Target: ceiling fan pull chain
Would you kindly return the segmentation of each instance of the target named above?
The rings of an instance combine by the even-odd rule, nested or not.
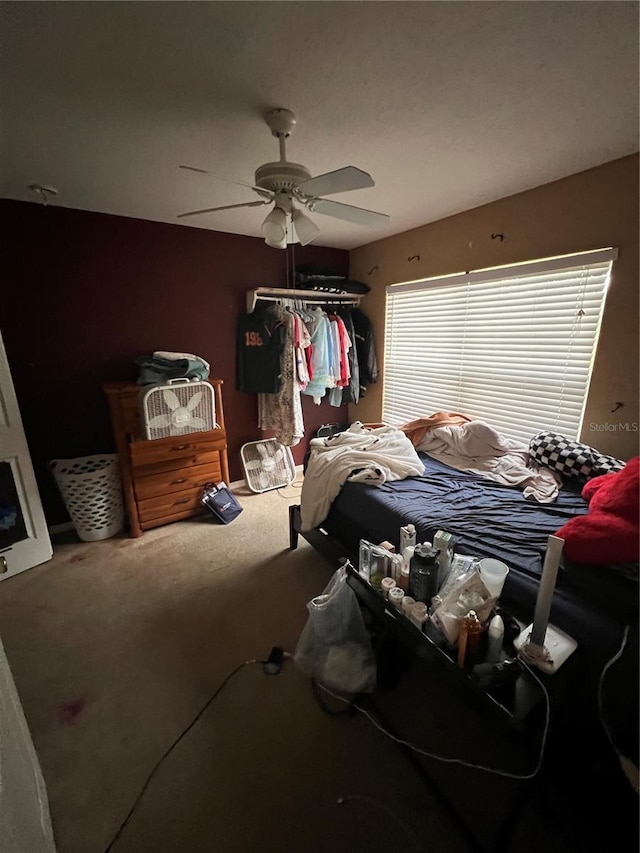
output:
[[[295,242],[291,243],[292,249],[292,253],[291,276],[291,286],[295,289],[296,282],[295,281]]]
[[[285,259],[286,263],[285,282],[285,287],[288,288],[289,286],[289,255],[286,247],[285,249]]]

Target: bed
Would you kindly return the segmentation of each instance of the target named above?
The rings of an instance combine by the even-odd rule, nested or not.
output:
[[[457,470],[420,452],[424,474],[376,486],[346,481],[321,527],[304,532],[301,528],[299,506],[290,509],[290,543],[295,548],[299,534],[336,565],[339,557],[348,557],[356,566],[360,538],[376,542],[389,541],[398,547],[400,525],[415,523],[419,541],[430,540],[438,529],[453,533],[456,553],[499,558],[511,567],[501,598],[502,606],[527,625],[532,620],[547,539],[574,516],[587,513],[587,504],[580,494],[580,483],[565,482],[555,502],[543,504],[525,499],[522,492],[473,473]],[[564,688],[562,711],[576,726],[597,727],[598,680],[605,664],[619,649],[626,625],[637,626],[638,602],[638,566],[579,565],[568,563],[560,567],[551,614],[551,622],[578,641],[578,649],[561,670],[562,678],[554,677]],[[631,729],[626,735],[637,741],[637,687],[623,684],[616,689],[621,695],[614,697],[615,713],[635,722],[620,724]],[[630,640],[623,662],[631,673],[637,673],[637,644]],[[636,710],[627,710],[635,703]]]

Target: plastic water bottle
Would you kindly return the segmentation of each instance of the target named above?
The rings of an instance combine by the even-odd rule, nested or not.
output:
[[[430,604],[433,597],[437,594],[438,574],[439,568],[437,558],[438,552],[427,544],[420,544],[415,547],[411,560],[409,589],[410,593],[415,600]]]

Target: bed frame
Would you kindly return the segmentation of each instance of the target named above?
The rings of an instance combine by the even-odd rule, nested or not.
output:
[[[289,510],[289,549],[296,550],[298,543],[298,537],[301,536],[336,569],[340,565],[348,558],[354,565],[358,565],[358,556],[352,553],[338,540],[321,527],[306,531],[301,530],[301,522],[300,505],[290,505]]]
[[[601,718],[594,716],[595,708],[585,706],[584,699],[577,705],[570,700],[577,681],[582,685],[584,660],[579,665],[577,659],[569,669],[575,670],[568,680],[562,675],[542,676],[551,695],[554,708],[554,723],[563,733],[564,749],[579,762],[584,760],[583,772],[590,778],[590,774],[595,773],[597,780],[615,792],[614,803],[615,812],[622,820],[630,812],[634,835],[637,839],[637,798],[628,782],[624,782],[614,750],[604,736]],[[297,548],[300,535],[335,569],[344,564],[346,558],[357,568],[359,557],[334,536],[321,526],[310,530],[302,530],[300,505],[291,505],[289,509],[289,546],[292,551]],[[350,573],[349,582],[361,602],[370,610],[375,610],[375,602],[382,608],[380,596],[365,589],[367,585],[359,579],[355,571]],[[627,673],[637,672],[637,617],[630,642],[632,661],[622,659]],[[625,706],[628,702],[628,689],[623,685],[609,692],[614,708],[618,705]],[[525,625],[532,614],[523,611],[511,601],[507,605],[509,613]],[[592,758],[583,758],[585,729],[575,726],[577,713],[590,735],[588,754]],[[419,643],[419,655],[435,643]],[[567,700],[567,709],[558,715]],[[405,645],[404,641],[411,638],[397,637]],[[637,720],[637,713],[630,716]],[[431,658],[432,652],[425,657]]]

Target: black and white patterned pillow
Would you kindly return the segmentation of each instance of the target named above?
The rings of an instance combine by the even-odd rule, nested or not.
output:
[[[570,440],[559,434],[547,431],[538,433],[530,440],[529,451],[531,458],[538,463],[558,472],[564,476],[578,478],[584,480],[605,474],[620,471],[625,466],[624,462],[611,456],[602,454],[594,448],[576,441]]]

